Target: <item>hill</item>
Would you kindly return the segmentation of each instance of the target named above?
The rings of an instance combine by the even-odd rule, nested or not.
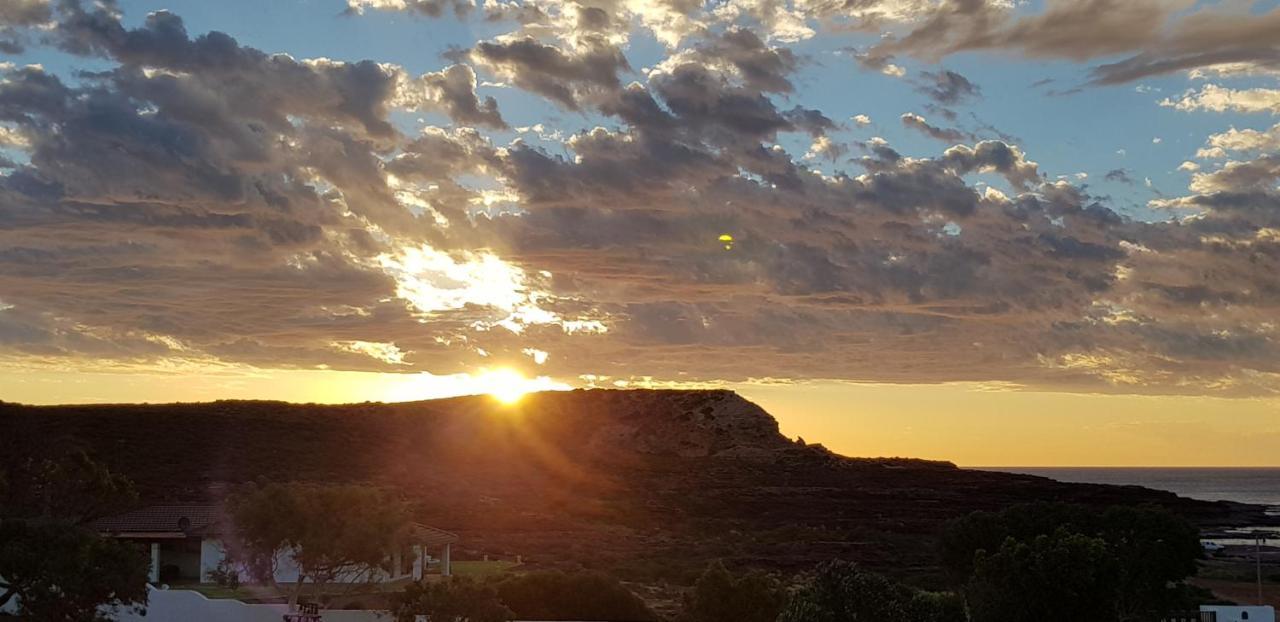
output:
[[[733,565],[796,570],[838,557],[929,583],[935,569],[933,538],[944,521],[974,511],[1040,499],[1096,504],[1152,503],[1170,507],[1204,525],[1244,524],[1261,520],[1261,508],[1231,503],[1206,503],[1143,488],[1061,483],[1039,477],[959,469],[948,463],[892,458],[848,458],[785,438],[769,413],[729,391],[579,391],[532,394],[510,407],[483,396],[394,404],[323,405],[233,401],[162,405],[30,406],[0,403],[0,426],[9,442],[55,443],[79,438],[102,460],[134,480],[147,501],[201,501],[222,496],[230,485],[255,479],[360,482],[396,487],[412,500],[420,521],[461,534],[465,554],[520,555],[536,565],[594,567],[644,582],[687,581],[711,559],[721,558]]]

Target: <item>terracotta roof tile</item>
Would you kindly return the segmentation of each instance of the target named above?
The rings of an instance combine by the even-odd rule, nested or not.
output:
[[[223,522],[224,514],[218,506],[208,505],[157,505],[142,508],[131,512],[97,520],[92,525],[100,532],[116,534],[143,533],[183,533],[194,536],[218,533],[218,525]]]

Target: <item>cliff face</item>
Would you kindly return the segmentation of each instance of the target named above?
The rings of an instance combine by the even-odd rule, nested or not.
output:
[[[994,510],[1019,501],[1052,500],[1095,504],[1154,503],[1171,507],[1207,525],[1257,521],[1261,512],[1235,504],[1197,502],[1141,488],[1064,484],[1037,477],[965,470],[943,463],[898,459],[856,459],[837,456],[817,446],[801,446],[780,435],[775,419],[757,406],[727,391],[591,391],[532,394],[515,406],[504,406],[484,396],[399,404],[301,405],[267,402],[218,402],[206,404],[31,407],[0,403],[0,452],[21,444],[38,449],[74,437],[135,482],[148,501],[196,501],[216,497],[234,484],[258,479],[361,482],[396,488],[411,501],[420,521],[461,534],[462,554],[520,555],[536,564],[583,566],[613,571],[638,580],[686,580],[711,560],[797,571],[836,557],[882,569],[928,577],[934,566],[933,538],[946,520],[977,510]]]
[[[777,421],[760,407],[729,391],[627,391],[602,393],[591,396],[606,401],[608,413],[590,441],[598,448],[619,451],[633,451],[655,455],[675,455],[685,457],[744,455],[764,456],[770,452],[789,447],[791,443],[780,434]]]

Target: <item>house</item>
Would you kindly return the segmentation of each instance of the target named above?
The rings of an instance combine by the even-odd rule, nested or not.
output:
[[[1202,605],[1200,609],[1201,613],[1210,613],[1209,622],[1276,622],[1275,611],[1272,606],[1236,606],[1214,605]]]
[[[1163,622],[1276,622],[1274,607],[1265,606],[1201,605],[1198,612],[1178,614],[1165,618]]]
[[[212,574],[226,557],[230,521],[217,505],[156,505],[95,521],[92,526],[105,536],[133,541],[149,548],[151,561],[150,582],[213,582]],[[373,580],[379,582],[422,578],[433,564],[446,576],[451,574],[451,548],[458,540],[456,534],[415,523],[410,529],[408,549],[388,552],[388,570],[377,573]],[[297,582],[299,573],[288,551],[283,551],[277,558],[275,581],[279,583]]]

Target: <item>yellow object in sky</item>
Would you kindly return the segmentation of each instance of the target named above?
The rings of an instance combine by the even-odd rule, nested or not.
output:
[[[731,250],[733,246],[734,240],[733,236],[727,233],[719,236],[718,240],[723,244],[725,250]]]

